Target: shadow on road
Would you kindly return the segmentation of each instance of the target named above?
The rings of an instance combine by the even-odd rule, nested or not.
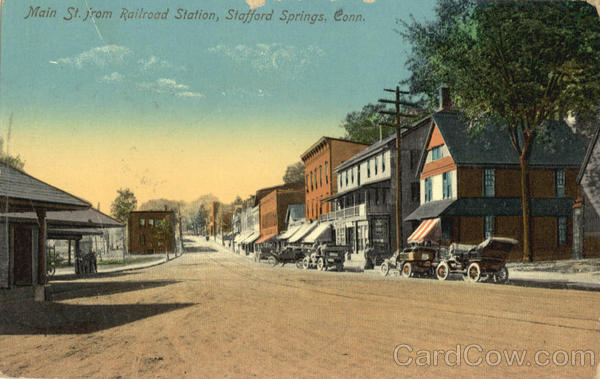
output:
[[[22,302],[16,303],[2,304],[2,312],[0,312],[0,335],[41,334],[79,334],[90,333],[118,326],[153,316],[194,305],[193,303],[147,304],[94,305],[81,305],[44,302]]]
[[[86,297],[99,296],[160,287],[178,283],[178,281],[158,281],[129,281],[107,282],[91,282],[85,281],[79,282],[53,282],[47,289],[46,295],[48,300],[62,300]]]

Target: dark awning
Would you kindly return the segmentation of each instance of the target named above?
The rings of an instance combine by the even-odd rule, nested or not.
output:
[[[436,218],[443,214],[450,205],[457,201],[456,199],[446,199],[444,200],[434,201],[423,204],[403,220],[407,221],[418,220],[432,218]]]
[[[450,199],[430,202],[422,205],[405,219],[405,221],[414,220],[418,220],[442,216],[520,216],[522,213],[521,202],[521,198],[502,198],[486,197],[484,198],[472,198]],[[572,212],[573,200],[568,198],[535,198],[531,200],[531,214],[535,217],[547,217],[571,216]]]

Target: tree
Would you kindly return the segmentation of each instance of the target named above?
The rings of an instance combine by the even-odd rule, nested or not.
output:
[[[472,132],[476,133],[489,125],[488,121],[499,121],[506,131],[520,162],[523,233],[523,260],[531,260],[530,200],[529,191],[529,160],[533,143],[546,141],[551,133],[549,121],[564,119],[570,111],[593,109],[600,101],[600,24],[595,9],[583,2],[477,2],[465,0],[439,0],[436,21],[426,23],[404,23],[402,34],[413,46],[408,66],[412,73],[409,82],[412,89],[420,89],[430,95],[435,92],[433,87],[445,83],[452,89],[454,103],[462,112]]]
[[[19,155],[15,156],[9,155],[8,151],[5,151],[4,146],[4,139],[0,136],[0,164],[6,165],[20,170],[23,170],[25,163]]]
[[[344,138],[351,140],[358,143],[371,144],[395,131],[392,127],[382,125],[382,123],[387,123],[392,124],[394,121],[392,116],[378,113],[386,108],[383,104],[368,104],[363,107],[361,111],[355,111],[347,114],[340,127],[344,128],[346,132]]]
[[[285,184],[295,186],[304,186],[305,182],[305,167],[303,162],[298,162],[287,166],[283,179]]]
[[[158,220],[153,232],[155,239],[158,241],[159,247],[162,247],[167,256],[167,261],[169,258],[169,252],[167,249],[168,244],[167,241],[174,241],[174,231],[175,229],[173,223],[168,218],[164,220]],[[176,249],[175,245],[172,247]]]
[[[149,200],[141,204],[139,208],[141,210],[167,210],[177,212],[186,204],[182,201],[171,200],[162,198],[160,199],[155,199]]]
[[[111,213],[115,219],[123,223],[126,223],[128,218],[128,214],[136,209],[137,205],[137,200],[133,192],[128,188],[122,188],[116,191],[118,194],[111,206]]]

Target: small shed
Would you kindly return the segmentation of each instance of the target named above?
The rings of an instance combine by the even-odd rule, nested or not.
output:
[[[29,296],[44,300],[44,286],[47,282],[46,273],[46,258],[47,218],[47,212],[84,210],[90,208],[90,203],[33,177],[25,172],[6,165],[0,165],[0,295],[9,295],[7,290],[13,294],[18,292],[17,299]],[[34,223],[21,223],[11,219],[10,214],[28,212]]]

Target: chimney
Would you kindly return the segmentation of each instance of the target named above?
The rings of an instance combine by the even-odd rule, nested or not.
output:
[[[450,94],[450,89],[445,85],[441,85],[439,88],[439,111],[444,110],[449,110],[452,106],[452,104]]]

